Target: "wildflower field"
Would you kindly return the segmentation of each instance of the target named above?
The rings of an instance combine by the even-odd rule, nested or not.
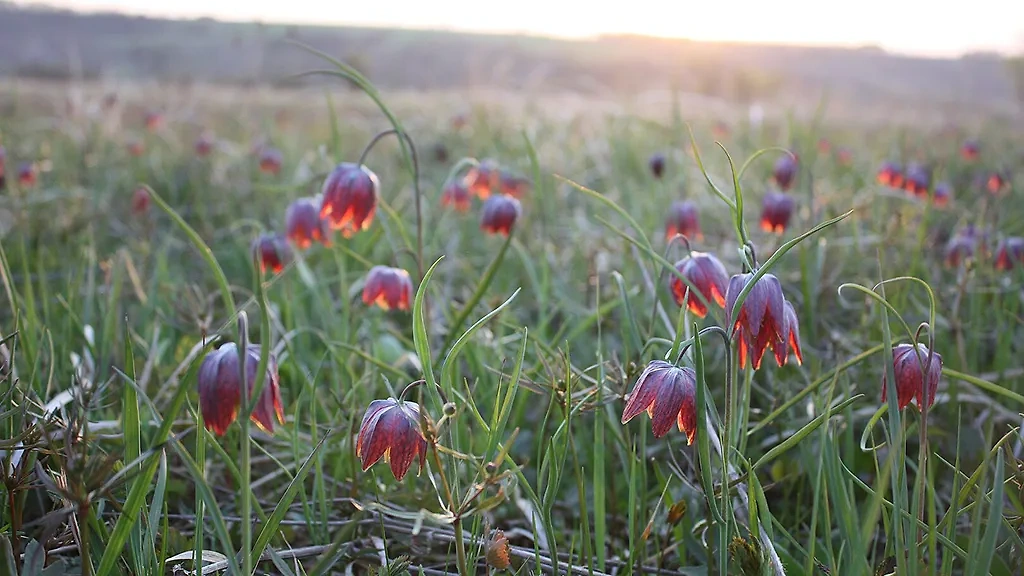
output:
[[[527,105],[514,115],[468,99],[399,106],[351,67],[325,58],[321,75],[336,80],[338,91],[303,90],[268,102],[240,96],[214,103],[213,91],[85,89],[70,84],[29,91],[8,84],[0,97],[0,575],[312,574],[647,574],[699,576],[1016,575],[1024,573],[1024,474],[1022,329],[1024,141],[1006,125],[994,122],[935,126],[834,124],[824,114],[720,117],[671,106],[650,117],[627,112],[585,114]]]

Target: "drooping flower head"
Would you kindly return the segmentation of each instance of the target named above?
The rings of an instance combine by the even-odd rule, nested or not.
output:
[[[205,357],[197,374],[201,410],[206,428],[219,436],[224,434],[231,423],[236,419],[241,399],[241,379],[238,346],[234,343],[225,343]],[[280,425],[284,420],[276,357],[271,353],[267,365],[264,384],[258,401],[251,415],[251,419],[260,429],[273,433],[275,417]],[[245,355],[246,382],[250,393],[256,383],[256,373],[260,359],[260,346],[250,344]]]
[[[162,127],[164,122],[164,117],[159,111],[153,110],[148,110],[144,116],[144,122],[148,131],[155,131]]]
[[[376,265],[367,273],[362,295],[363,304],[376,305],[385,310],[393,309],[408,310],[413,296],[413,285],[409,274],[405,269]]]
[[[1020,265],[1024,264],[1024,238],[1018,237],[1008,237],[999,242],[996,252],[995,268],[999,270],[1010,270]]]
[[[971,139],[965,141],[961,146],[960,151],[961,157],[969,161],[973,161],[978,159],[980,152],[980,143],[976,140]]]
[[[778,234],[782,234],[786,229],[792,216],[794,208],[794,202],[791,196],[783,192],[775,191],[769,191],[763,199],[760,226],[763,231]]]
[[[942,369],[942,359],[939,353],[930,353],[928,348],[923,344],[912,345],[906,342],[893,347],[893,366],[898,405],[899,410],[904,409],[912,400],[916,400],[918,407],[923,409],[925,405],[925,386],[927,386],[927,404],[929,408],[933,405]],[[887,400],[887,384],[885,372],[883,372],[881,400],[884,404]]]
[[[951,183],[944,181],[936,184],[934,188],[932,198],[935,205],[940,207],[948,205],[953,195],[953,189]]]
[[[649,160],[649,168],[652,174],[656,179],[660,179],[663,177],[666,165],[666,156],[662,153],[654,153]]]
[[[17,175],[19,186],[26,188],[30,188],[35,186],[37,182],[37,173],[35,164],[31,162],[22,162],[18,168]]]
[[[142,187],[134,189],[131,200],[131,209],[134,214],[141,214],[147,212],[151,201],[150,195],[146,188]]]
[[[692,368],[676,366],[663,360],[653,360],[646,367],[639,377],[628,397],[620,422],[625,424],[645,410],[651,419],[653,435],[657,438],[664,436],[675,424],[681,432],[686,434],[688,444],[692,444],[697,431],[696,412],[696,374]]]
[[[283,155],[281,151],[273,147],[264,145],[260,145],[258,149],[258,165],[261,172],[271,175],[279,175],[283,164]]]
[[[321,217],[326,219],[331,228],[341,231],[343,236],[350,237],[356,232],[366,230],[373,222],[380,185],[378,177],[364,165],[345,162],[337,165],[324,181],[322,189]]]
[[[498,185],[501,193],[519,199],[523,198],[529,191],[532,187],[531,181],[522,176],[518,175],[506,170],[499,171],[499,180]]]
[[[927,167],[919,163],[911,163],[907,165],[903,187],[905,191],[917,197],[927,197],[928,195],[931,183],[931,172]]]
[[[463,180],[453,180],[446,184],[442,192],[441,202],[443,206],[450,207],[459,212],[467,212],[471,207],[471,194]]]
[[[420,426],[420,406],[414,402],[404,401],[393,398],[372,401],[363,416],[357,439],[356,454],[360,458],[362,470],[366,471],[383,457],[390,464],[390,468],[396,480],[403,480],[414,460],[419,456],[419,471],[423,470],[427,449],[427,443]]]
[[[260,265],[261,272],[265,273],[268,269],[275,273],[280,273],[283,269],[292,259],[292,253],[291,248],[284,236],[276,233],[265,233],[256,238],[253,243],[252,250]]]
[[[489,234],[500,234],[508,236],[512,230],[521,213],[521,204],[515,197],[501,195],[496,195],[489,198],[483,203],[480,228]]]
[[[199,136],[195,142],[194,147],[196,155],[200,157],[205,157],[210,155],[213,150],[215,143],[215,139],[212,133],[208,131],[203,131]]]
[[[776,160],[773,169],[773,179],[778,187],[784,191],[788,190],[792,185],[798,171],[798,163],[795,157],[788,154],[785,154]]]
[[[286,232],[286,237],[301,250],[307,249],[315,242],[320,242],[326,246],[330,244],[330,237],[328,223],[321,217],[320,202],[319,198],[298,198],[288,206],[285,216]]]
[[[945,248],[945,261],[948,266],[954,267],[958,266],[961,262],[974,257],[979,243],[979,235],[974,226],[970,225],[959,231],[950,238]]]
[[[1005,175],[997,171],[993,171],[988,176],[986,180],[986,189],[993,194],[1001,194],[1007,191],[1008,185],[1008,181]]]
[[[693,252],[690,256],[677,262],[675,268],[696,290],[691,289],[687,293],[688,287],[681,279],[673,275],[670,279],[670,289],[677,304],[682,306],[685,302],[691,312],[697,316],[702,318],[706,316],[708,309],[698,294],[703,295],[705,301],[709,303],[713,302],[719,306],[724,306],[729,277],[724,265],[714,256],[707,253]]]
[[[788,352],[792,352],[793,356],[787,356],[786,361],[788,364],[789,358],[795,358],[798,365],[802,365],[802,353],[800,344],[799,321],[793,306],[788,300],[784,300],[784,305],[785,323],[788,334],[786,339],[788,348]]]
[[[879,184],[895,188],[901,188],[903,184],[904,178],[902,170],[899,164],[891,161],[885,161],[878,171],[876,179]]]
[[[500,176],[500,166],[496,159],[487,158],[480,161],[478,165],[468,170],[464,177],[464,183],[471,193],[482,199],[487,199],[491,194],[494,188],[498,187]]]
[[[787,340],[790,334],[785,309],[785,300],[779,280],[772,274],[765,274],[755,283],[740,307],[736,316],[732,318],[732,310],[741,292],[753,278],[753,273],[732,275],[727,289],[725,306],[727,321],[739,343],[739,356],[741,368],[745,368],[749,358],[753,369],[759,369],[763,355],[768,348],[772,349],[778,366],[782,366],[787,358]]]
[[[700,226],[698,212],[696,204],[688,200],[683,201],[674,201],[669,207],[665,224],[665,237],[667,241],[678,235],[682,235],[691,239],[703,237]]]

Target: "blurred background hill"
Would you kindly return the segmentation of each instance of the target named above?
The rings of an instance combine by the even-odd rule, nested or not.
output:
[[[381,88],[437,91],[482,88],[523,92],[572,92],[604,96],[627,95],[670,89],[743,103],[806,96],[840,95],[845,101],[872,107],[909,100],[953,107],[969,106],[999,113],[1016,112],[1024,95],[1024,77],[1007,58],[996,54],[973,54],[957,58],[926,58],[892,54],[871,46],[858,49],[715,43],[633,36],[608,36],[584,41],[517,35],[492,35],[445,31],[306,26],[191,20],[167,20],[112,14],[87,14],[55,9],[27,8],[0,1],[0,76],[40,79],[70,79],[160,80],[232,84],[311,85],[328,79],[294,78],[293,74],[320,66],[315,58],[288,44],[290,39],[306,43],[338,57],[362,70]]]

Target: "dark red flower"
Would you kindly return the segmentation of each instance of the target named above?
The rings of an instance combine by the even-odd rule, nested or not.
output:
[[[688,444],[692,444],[697,431],[696,412],[696,375],[693,369],[686,367],[679,367],[662,360],[653,360],[646,366],[628,397],[620,423],[625,424],[645,410],[652,421],[652,430],[655,438],[663,437],[676,424],[679,430],[687,435]]]
[[[969,258],[973,258],[977,249],[979,241],[978,235],[973,226],[967,226],[948,240],[945,250],[945,261],[948,266],[955,267]]]
[[[918,197],[927,197],[928,195],[931,183],[931,173],[929,169],[922,164],[914,163],[907,164],[903,186],[906,192]]]
[[[145,151],[145,146],[142,140],[136,138],[132,138],[127,142],[126,147],[129,154],[134,157],[138,157],[142,156]]]
[[[752,273],[733,275],[727,288],[725,309],[727,318],[727,325],[732,327],[735,337],[739,342],[739,356],[741,368],[746,368],[748,356],[754,369],[759,369],[764,352],[770,347],[773,351],[778,366],[784,365],[787,355],[787,341],[790,335],[785,308],[785,300],[779,280],[772,274],[764,274],[752,288],[741,306],[735,318],[731,316],[733,308],[741,292],[752,278]]]
[[[1008,185],[1007,178],[1002,174],[998,172],[991,172],[986,179],[986,189],[993,194],[999,194],[1004,193]]]
[[[215,140],[212,134],[209,132],[204,131],[197,139],[194,146],[196,154],[201,157],[206,157],[212,152],[215,144]]]
[[[996,253],[995,268],[999,270],[1010,270],[1019,265],[1024,264],[1024,238],[1018,237],[1009,237],[1002,240],[997,247]]]
[[[933,191],[933,196],[932,196],[934,204],[938,206],[944,206],[948,205],[952,197],[953,190],[952,185],[948,182],[943,181],[936,184]]]
[[[496,160],[488,158],[483,160],[477,165],[468,170],[464,178],[464,183],[471,193],[476,195],[482,199],[487,199],[491,194],[492,190],[498,186],[500,175],[500,166]]]
[[[774,165],[773,172],[773,178],[777,186],[784,191],[790,189],[798,171],[798,163],[795,157],[786,154],[777,159]]]
[[[368,305],[375,304],[385,310],[393,309],[408,310],[413,296],[413,286],[408,272],[403,269],[378,265],[371,268],[366,277],[362,295],[363,302]]]
[[[260,235],[253,243],[252,250],[259,262],[261,272],[266,272],[268,268],[274,273],[280,273],[287,264],[291,261],[292,255],[291,248],[286,240],[282,235],[274,233]]]
[[[326,246],[330,245],[329,228],[326,221],[320,217],[320,203],[318,198],[299,198],[291,203],[287,208],[285,216],[286,234],[287,238],[301,250],[309,248],[313,242],[320,242]]]
[[[933,405],[942,369],[942,359],[939,353],[930,353],[929,349],[923,344],[912,345],[907,343],[903,343],[893,347],[893,364],[898,404],[898,408],[902,410],[914,399],[920,409],[924,407],[924,390],[927,383],[927,404],[929,408]],[[883,373],[881,402],[885,403],[887,399],[887,386],[885,373]]]
[[[787,299],[784,303],[784,310],[786,329],[788,333],[787,339],[788,351],[793,353],[798,365],[802,365],[802,353],[800,345],[799,321],[793,306]],[[789,358],[787,353],[787,363]]]
[[[133,213],[140,214],[147,212],[151,201],[150,195],[146,188],[140,187],[134,190],[131,200],[131,208]]]
[[[882,185],[897,188],[901,188],[904,180],[902,170],[899,164],[887,161],[882,165],[877,174],[877,182]]]
[[[275,175],[280,173],[283,163],[283,154],[277,148],[261,145],[258,150],[258,164],[260,171],[266,174]]]
[[[660,153],[654,153],[649,160],[649,168],[652,174],[655,178],[660,179],[663,177],[666,165],[666,158],[664,154]]]
[[[236,419],[241,399],[241,380],[238,347],[235,343],[225,343],[205,357],[197,374],[201,410],[206,428],[219,436],[224,434],[231,423]],[[251,420],[262,430],[272,433],[274,428],[274,418],[280,424],[285,423],[279,384],[277,361],[271,352],[267,365],[264,384],[258,401],[251,415]],[[251,393],[256,382],[256,372],[260,359],[260,345],[249,345],[245,354],[246,382]]]
[[[699,223],[698,211],[696,205],[691,201],[674,201],[669,207],[665,227],[665,239],[669,240],[677,235],[682,235],[691,239],[698,238],[703,238]]]
[[[471,194],[463,180],[455,180],[447,183],[443,190],[441,200],[442,205],[454,208],[457,212],[467,212],[471,206]]]
[[[518,198],[522,198],[528,193],[532,186],[531,182],[526,178],[512,173],[506,170],[499,171],[499,188],[502,194]]]
[[[419,456],[419,471],[423,470],[427,449],[427,443],[420,426],[420,406],[414,402],[404,401],[393,398],[372,401],[363,416],[357,438],[356,453],[361,460],[362,471],[366,471],[383,457],[389,462],[391,470],[396,480],[402,480],[411,466],[414,459]]]
[[[491,234],[500,234],[508,236],[512,230],[521,213],[521,204],[516,198],[509,196],[497,195],[488,198],[483,204],[480,228]]]
[[[155,131],[162,127],[164,119],[162,114],[160,112],[151,110],[145,113],[144,120],[146,128],[150,131]]]
[[[980,143],[976,140],[967,140],[962,145],[960,151],[961,156],[966,160],[973,161],[979,157],[980,151]]]
[[[437,163],[442,164],[447,163],[449,159],[449,152],[447,146],[441,142],[436,142],[433,147],[433,155],[434,159]]]
[[[22,162],[18,168],[17,175],[19,186],[26,188],[35,186],[37,182],[37,173],[35,165],[30,162]]]
[[[704,318],[708,311],[697,292],[709,303],[714,302],[720,307],[725,305],[725,295],[729,280],[728,274],[723,264],[714,256],[708,253],[694,252],[688,257],[679,261],[675,264],[676,270],[692,284],[695,289],[687,291],[688,287],[681,279],[674,275],[670,278],[670,289],[677,304],[682,306],[685,301],[690,311],[698,317]]]
[[[763,200],[760,224],[763,231],[778,234],[782,234],[787,227],[792,216],[794,208],[794,202],[791,196],[783,192],[773,191],[769,191],[765,196]]]
[[[326,219],[330,227],[341,231],[343,236],[350,237],[355,233],[369,228],[374,219],[380,184],[377,176],[365,166],[358,164],[345,162],[337,165],[324,181],[322,191],[321,217]]]

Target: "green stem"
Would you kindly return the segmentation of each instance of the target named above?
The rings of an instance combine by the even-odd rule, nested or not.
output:
[[[241,524],[242,552],[242,567],[244,576],[250,576],[253,570],[252,561],[250,554],[252,546],[251,498],[250,437],[249,433],[251,408],[250,403],[249,385],[247,381],[248,343],[248,319],[245,311],[240,311],[238,321],[238,350],[240,377],[240,389],[241,396],[240,405],[243,409],[239,419],[240,429],[240,466],[241,482],[239,498]]]
[[[455,535],[455,540],[458,570],[461,575],[466,576],[471,574],[468,566],[464,539],[462,522],[461,518],[456,518],[453,524]]]

